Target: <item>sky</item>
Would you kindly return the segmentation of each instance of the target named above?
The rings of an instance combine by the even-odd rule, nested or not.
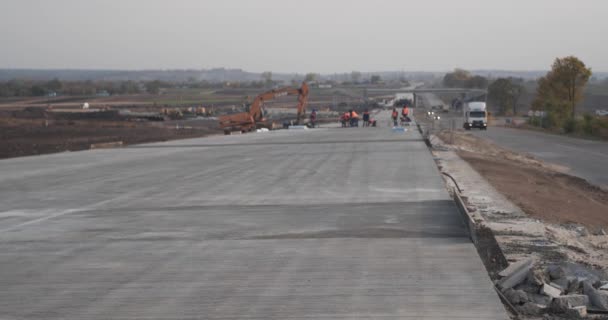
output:
[[[608,71],[608,1],[603,0],[352,0],[54,0],[0,0],[0,68],[131,69],[196,69],[220,67],[239,68],[251,71],[338,73],[353,71],[446,71],[458,67],[468,69],[547,70],[556,57],[576,55],[595,71]]]

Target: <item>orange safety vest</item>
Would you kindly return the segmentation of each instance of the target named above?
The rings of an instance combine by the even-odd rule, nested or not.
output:
[[[409,110],[407,106],[403,108],[402,113],[403,115],[407,115],[409,114]]]
[[[354,118],[358,118],[359,117],[357,113],[354,111],[352,113],[352,117]]]
[[[392,118],[397,118],[398,116],[398,114],[396,110],[395,109],[392,113]]]

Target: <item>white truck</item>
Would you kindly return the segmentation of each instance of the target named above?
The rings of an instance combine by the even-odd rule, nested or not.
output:
[[[465,104],[464,111],[464,122],[463,127],[465,130],[469,130],[472,128],[478,128],[482,130],[487,130],[487,117],[486,102],[470,102]]]

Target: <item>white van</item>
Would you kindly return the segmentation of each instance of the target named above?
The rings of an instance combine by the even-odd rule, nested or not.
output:
[[[487,119],[486,102],[470,102],[465,105],[464,112],[464,122],[463,127],[465,130],[469,130],[472,128],[478,128],[483,130],[487,130]]]

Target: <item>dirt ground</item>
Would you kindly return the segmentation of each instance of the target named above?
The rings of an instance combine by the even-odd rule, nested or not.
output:
[[[155,123],[119,121],[91,120],[56,120],[32,119],[0,118],[0,159],[23,156],[90,149],[91,144],[122,141],[125,145],[141,143],[198,137],[220,133],[216,130],[203,127],[178,127]]]
[[[529,216],[553,223],[574,223],[583,225],[592,230],[600,228],[608,229],[608,192],[590,184],[586,180],[566,174],[564,168],[555,165],[544,163],[530,156],[515,153],[497,146],[486,140],[462,132],[456,131],[454,135],[454,145],[458,146],[457,153],[490,182],[492,186],[525,211]],[[445,141],[451,141],[450,133],[445,132],[438,135]]]

